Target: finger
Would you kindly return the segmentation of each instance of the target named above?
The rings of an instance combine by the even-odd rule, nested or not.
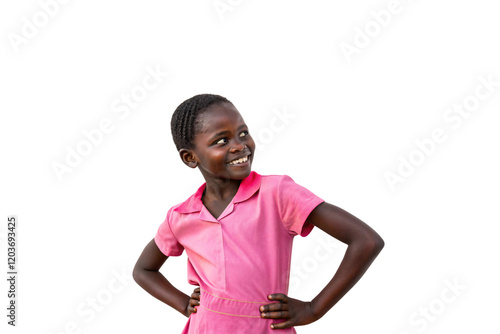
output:
[[[274,294],[268,295],[268,299],[272,300],[276,300],[285,302],[289,299],[288,298],[285,294],[279,293],[278,294]]]
[[[289,305],[288,303],[284,303],[278,302],[280,303],[275,303],[263,305],[260,307],[260,311],[262,312],[277,311],[283,310],[287,310],[289,309]]]
[[[289,320],[284,322],[278,323],[274,323],[270,325],[271,329],[283,329],[293,327],[293,324],[291,320]]]
[[[198,299],[200,299],[200,293],[198,292],[194,292],[191,294],[191,298]]]
[[[289,312],[287,311],[276,311],[272,312],[265,312],[261,313],[261,315],[263,318],[274,319],[289,319],[290,317]]]
[[[189,305],[194,307],[195,306],[199,306],[200,304],[200,302],[198,300],[194,299],[190,299],[189,304]]]
[[[196,288],[195,288],[193,292],[198,292],[199,294],[200,290],[200,287]]]

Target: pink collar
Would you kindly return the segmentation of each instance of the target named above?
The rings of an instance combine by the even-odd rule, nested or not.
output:
[[[261,181],[261,175],[252,170],[248,177],[242,180],[238,189],[232,201],[233,203],[237,203],[245,201],[251,197],[260,189]],[[196,192],[184,202],[173,210],[180,213],[189,213],[198,212],[202,210],[203,204],[201,198],[206,186],[205,182]]]

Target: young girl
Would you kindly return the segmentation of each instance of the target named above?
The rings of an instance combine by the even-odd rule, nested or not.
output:
[[[188,199],[170,209],[155,236],[144,249],[133,271],[134,280],[149,293],[189,318],[182,333],[211,334],[238,333],[261,334],[276,331],[280,333],[296,333],[294,326],[306,325],[319,319],[338,302],[361,277],[385,245],[377,233],[360,220],[343,210],[326,202],[295,182],[289,176],[261,175],[251,170],[255,152],[255,144],[241,115],[231,102],[219,95],[201,94],[184,101],[174,112],[171,123],[173,139],[182,160],[188,167],[199,169],[206,182]],[[332,279],[312,301],[305,302],[287,297],[292,245],[294,235],[307,236],[315,226],[348,245],[344,258]],[[198,287],[190,297],[172,286],[159,270],[169,256],[180,256],[185,249],[188,257],[188,282]]]

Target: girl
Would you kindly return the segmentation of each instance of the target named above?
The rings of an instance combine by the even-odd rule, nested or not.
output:
[[[377,233],[360,220],[343,210],[324,201],[286,176],[261,175],[251,170],[255,149],[255,144],[241,115],[230,101],[219,95],[201,94],[184,101],[174,112],[171,123],[173,139],[182,160],[188,167],[199,169],[206,182],[188,199],[170,209],[155,236],[144,249],[135,266],[133,273],[134,280],[149,293],[189,318],[182,333],[210,334],[235,333],[264,334],[277,330],[281,333],[296,333],[294,326],[306,325],[319,319],[339,301],[361,277],[385,245]],[[326,287],[311,301],[306,302],[287,297],[292,243],[294,235],[307,236],[315,226],[349,246],[336,273]],[[190,297],[172,286],[159,270],[169,256],[180,256],[185,249],[188,257],[188,282],[199,287]]]

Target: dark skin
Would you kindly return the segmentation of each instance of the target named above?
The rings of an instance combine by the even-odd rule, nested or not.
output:
[[[306,220],[333,237],[348,245],[345,255],[335,275],[319,294],[310,302],[301,301],[280,293],[268,295],[269,304],[261,305],[259,309],[263,318],[282,320],[272,324],[271,328],[280,329],[309,324],[321,318],[357,283],[380,252],[384,246],[384,241],[376,232],[363,222],[349,213],[331,204],[322,203],[313,210]],[[214,217],[218,217],[234,197],[242,180],[250,174],[255,149],[255,145],[241,116],[234,106],[228,102],[211,106],[210,111],[200,115],[201,127],[194,140],[194,149],[181,149],[179,153],[182,160],[189,167],[199,169],[206,181],[206,188],[202,198],[203,204]],[[200,291],[197,287],[190,297],[172,286],[159,270],[168,257],[159,250],[153,238],[148,244],[137,261],[133,273],[134,280],[152,295],[188,317],[191,313],[195,312],[200,300]],[[247,156],[248,161],[237,165],[228,162]]]
[[[229,204],[239,188],[240,182],[250,174],[255,148],[255,144],[242,117],[234,106],[229,103],[223,103],[211,107],[208,111],[198,116],[202,125],[200,131],[194,136],[194,149],[183,149],[179,150],[180,157],[185,164],[192,168],[198,168],[206,181],[206,188],[201,200],[211,214],[217,218]],[[230,164],[229,162],[242,157],[248,157],[248,161],[241,164]]]
[[[324,315],[353,287],[366,271],[384,246],[384,242],[376,232],[360,220],[347,212],[331,204],[321,203],[310,214],[307,221],[337,239],[348,245],[345,255],[336,273],[323,290],[310,302],[305,302],[291,298],[283,294],[271,294],[268,298],[279,303],[264,305],[260,307],[262,318],[285,319],[286,321],[270,325],[275,329],[280,329],[309,324],[319,319]]]

